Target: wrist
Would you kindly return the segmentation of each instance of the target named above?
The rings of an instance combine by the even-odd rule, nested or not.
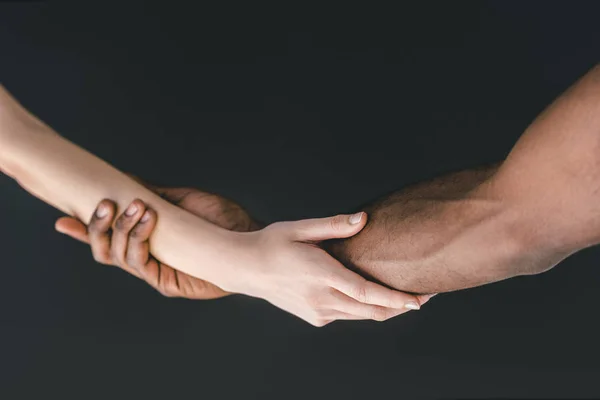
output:
[[[228,292],[234,293],[251,294],[250,287],[256,282],[261,280],[260,275],[260,269],[261,265],[260,258],[261,253],[260,244],[264,235],[262,230],[250,232],[239,232],[223,230],[219,232],[221,237],[219,241],[220,245],[213,248],[213,262],[209,264],[205,271],[199,272],[200,278],[208,280]]]

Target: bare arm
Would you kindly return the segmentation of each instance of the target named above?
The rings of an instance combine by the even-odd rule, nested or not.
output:
[[[191,275],[211,280],[218,280],[219,261],[224,259],[219,254],[228,253],[240,240],[240,233],[227,231],[209,223],[169,203],[102,160],[60,136],[28,112],[0,86],[0,167],[9,175],[16,179],[22,187],[39,198],[68,214],[89,223],[97,205],[104,198],[114,199],[120,211],[138,197],[157,211],[160,218],[150,242],[154,254],[160,259]],[[203,243],[203,247],[196,244]]]
[[[405,189],[379,200],[364,208],[370,215],[370,222],[360,234],[347,240],[331,242],[328,247],[332,254],[364,274],[398,289],[418,293],[430,293],[456,290],[480,285],[516,276],[543,272],[578,250],[600,242],[600,118],[600,67],[596,67],[553,103],[531,124],[502,164],[452,174]]]
[[[240,293],[262,298],[283,309],[319,326],[338,319],[372,319],[383,320],[418,307],[420,299],[375,284],[346,269],[315,244],[327,239],[346,237],[356,234],[366,224],[366,215],[361,213],[354,217],[341,215],[329,218],[277,223],[255,232],[244,233],[225,230],[165,201],[143,186],[90,153],[63,138],[27,111],[0,86],[0,169],[18,181],[21,186],[39,198],[86,223],[91,221],[97,204],[103,199],[110,198],[121,211],[135,199],[139,207],[150,208],[158,217],[153,233],[149,239],[153,255],[159,260],[194,277],[208,280],[226,291]],[[115,230],[122,233],[126,219],[119,219],[115,224]],[[136,231],[138,240],[142,235],[142,231]]]

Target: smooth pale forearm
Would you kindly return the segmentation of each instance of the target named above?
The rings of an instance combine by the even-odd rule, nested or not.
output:
[[[141,199],[157,212],[159,219],[150,243],[153,254],[162,261],[190,275],[209,280],[221,281],[223,273],[220,269],[232,267],[232,260],[237,256],[242,234],[224,230],[169,203],[97,157],[62,137],[25,110],[0,86],[0,169],[18,181],[21,186],[36,196],[66,213],[88,223],[99,201],[110,197],[122,210],[135,198]]]

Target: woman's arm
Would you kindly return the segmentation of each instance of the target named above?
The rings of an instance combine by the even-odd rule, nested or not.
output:
[[[370,319],[383,320],[408,310],[418,308],[427,298],[418,298],[377,285],[348,270],[314,244],[327,239],[353,236],[367,223],[363,212],[356,219],[345,216],[274,224],[257,232],[247,233],[227,231],[172,205],[108,164],[62,137],[27,111],[0,85],[0,168],[19,182],[22,187],[46,202],[87,223],[91,221],[96,205],[103,199],[110,198],[121,211],[135,199],[139,199],[159,216],[150,244],[153,254],[161,261],[192,276],[207,280],[228,291],[241,293],[261,298],[316,325],[322,325],[337,319]]]
[[[222,229],[169,203],[97,157],[60,136],[22,107],[4,88],[0,87],[0,167],[30,193],[68,214],[88,223],[97,205],[102,199],[111,198],[121,211],[136,198],[141,199],[159,214],[160,218],[150,242],[153,254],[184,272],[210,280],[222,280],[218,273],[224,261],[224,254],[238,254],[233,249],[243,245],[241,234]],[[231,260],[227,260],[232,265],[236,265]]]

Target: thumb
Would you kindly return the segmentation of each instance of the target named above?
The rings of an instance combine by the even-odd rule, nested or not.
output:
[[[87,228],[85,224],[74,218],[70,217],[61,217],[56,221],[55,226],[56,231],[57,231],[85,243],[89,244],[89,240],[87,232]]]
[[[310,242],[317,242],[337,238],[345,238],[353,236],[362,230],[367,221],[367,215],[364,211],[350,215],[343,214],[331,217],[301,220],[293,222],[294,238],[299,241]]]

